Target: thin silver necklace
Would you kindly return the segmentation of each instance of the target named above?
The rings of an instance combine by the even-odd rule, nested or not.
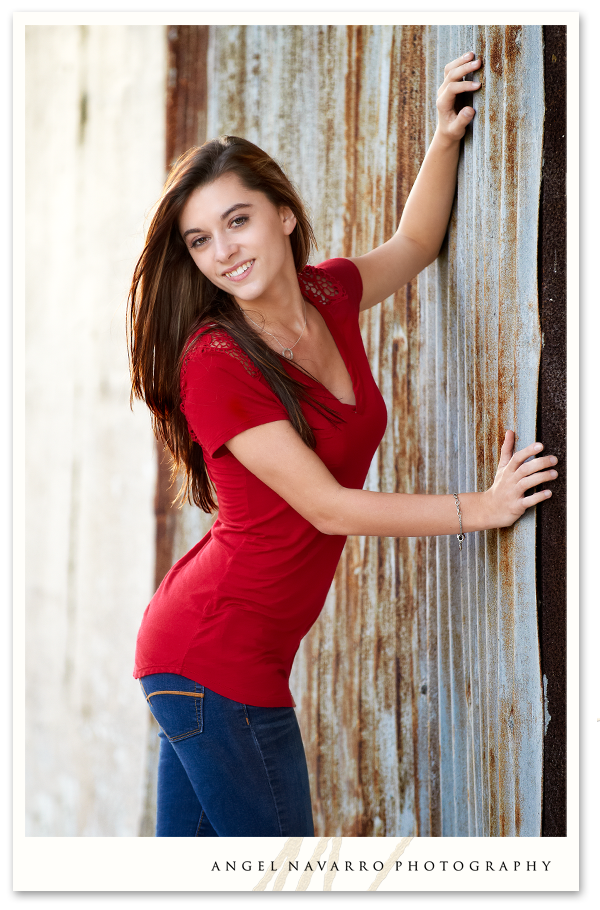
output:
[[[284,347],[279,339],[274,334],[269,332],[259,325],[244,311],[244,315],[259,329],[261,333],[264,332],[275,339],[282,349],[281,354],[283,356],[290,361],[293,360],[293,353],[292,349],[296,346],[303,336],[307,323],[306,302],[303,297],[304,315],[304,325],[301,334],[294,344],[288,347]]]

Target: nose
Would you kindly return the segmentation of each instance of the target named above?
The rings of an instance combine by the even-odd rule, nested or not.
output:
[[[214,237],[214,242],[213,249],[215,261],[222,264],[227,264],[236,253],[238,246],[232,237],[228,237],[227,235],[218,235]]]

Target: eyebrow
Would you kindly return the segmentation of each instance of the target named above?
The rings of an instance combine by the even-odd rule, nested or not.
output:
[[[253,207],[253,204],[249,203],[236,203],[229,208],[220,216],[222,221],[226,219],[231,213],[241,208]],[[202,229],[193,228],[186,230],[182,236],[184,240],[189,234],[199,233],[203,233]]]

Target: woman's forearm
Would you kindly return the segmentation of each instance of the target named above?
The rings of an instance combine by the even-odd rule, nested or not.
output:
[[[338,495],[329,508],[329,514],[320,524],[320,529],[328,534],[347,536],[354,535],[396,537],[440,536],[461,533],[454,495],[446,495],[387,493],[341,488]],[[459,497],[462,516],[462,528],[465,533],[497,526],[491,512],[485,493],[461,493]]]
[[[459,534],[461,529],[453,493],[443,494],[419,494],[383,493],[338,487],[337,490],[321,496],[318,528],[328,534],[402,537]],[[540,490],[539,485],[555,479],[558,472],[553,468],[557,461],[554,455],[541,455],[542,443],[534,443],[514,453],[514,431],[507,431],[503,442],[498,469],[492,486],[484,492],[462,492],[458,491],[461,510],[462,529],[463,533],[511,526],[529,508],[548,498],[552,493],[547,489]]]
[[[437,130],[427,152],[416,180],[408,197],[397,232],[397,234],[411,239],[422,248],[429,263],[437,257],[447,229],[455,193],[460,141],[446,137]]]

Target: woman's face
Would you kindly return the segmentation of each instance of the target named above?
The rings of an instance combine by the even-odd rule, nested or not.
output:
[[[296,224],[296,218],[288,207],[276,208],[262,192],[247,189],[236,174],[231,173],[193,191],[183,209],[179,221],[179,229],[192,258],[200,270],[212,283],[226,291],[240,301],[257,300],[287,272],[296,275],[289,237]]]

